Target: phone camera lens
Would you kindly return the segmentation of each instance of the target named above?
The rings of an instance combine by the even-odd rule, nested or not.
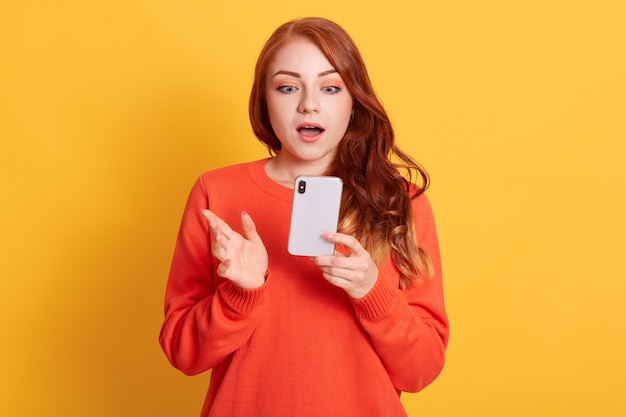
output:
[[[303,194],[305,193],[306,187],[306,182],[303,180],[302,180],[298,182],[298,193]]]

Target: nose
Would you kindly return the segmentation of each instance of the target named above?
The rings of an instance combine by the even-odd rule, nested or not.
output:
[[[307,92],[303,94],[302,93],[302,97],[298,107],[298,111],[302,113],[315,113],[319,112],[319,104],[317,98],[313,92]]]

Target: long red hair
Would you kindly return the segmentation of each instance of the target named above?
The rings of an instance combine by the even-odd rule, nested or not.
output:
[[[281,149],[281,143],[274,133],[269,119],[265,93],[268,67],[279,49],[296,38],[305,38],[317,46],[341,76],[353,98],[353,116],[345,135],[339,145],[336,157],[327,174],[339,176],[344,182],[339,228],[341,232],[355,236],[378,264],[391,255],[401,274],[400,283],[402,288],[433,272],[428,255],[419,248],[414,232],[411,200],[425,191],[429,184],[429,176],[421,166],[396,146],[393,129],[385,110],[375,94],[363,60],[356,46],[348,34],[337,23],[321,18],[304,18],[291,21],[280,26],[271,36],[260,53],[255,70],[255,76],[249,103],[249,115],[253,131],[259,140],[267,146],[271,154],[278,154]],[[416,192],[410,193],[409,181],[417,183]]]

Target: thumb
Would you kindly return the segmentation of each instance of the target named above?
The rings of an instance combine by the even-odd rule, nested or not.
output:
[[[250,215],[245,211],[241,211],[241,221],[242,229],[246,238],[247,239],[254,243],[260,242],[260,237],[257,232],[255,224]]]

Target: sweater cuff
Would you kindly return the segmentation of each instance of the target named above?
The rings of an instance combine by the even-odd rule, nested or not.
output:
[[[250,312],[261,305],[263,301],[265,290],[265,285],[252,289],[244,289],[235,285],[232,281],[227,281],[220,286],[222,298],[227,305],[234,311],[241,314],[246,314]]]
[[[361,318],[369,320],[374,320],[383,316],[389,312],[398,299],[398,294],[399,290],[391,286],[388,281],[381,275],[378,279],[375,285],[366,296],[360,299],[353,299],[352,301],[358,318]]]

